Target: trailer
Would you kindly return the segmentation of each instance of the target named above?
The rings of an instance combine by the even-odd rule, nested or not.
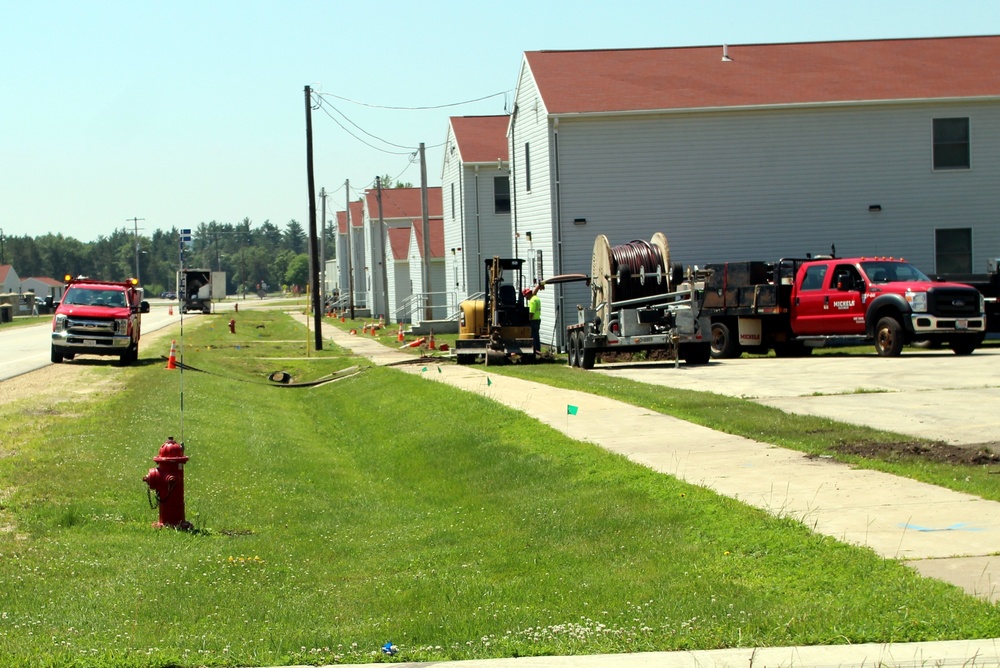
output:
[[[217,300],[225,298],[226,272],[214,272],[208,269],[184,269],[177,272],[177,296],[180,303],[180,313],[187,313],[193,311],[199,311],[205,314],[210,313],[213,299]]]
[[[689,364],[709,363],[711,348],[711,322],[701,312],[705,274],[701,272],[689,272],[685,277],[679,267],[670,268],[669,247],[665,235],[656,232],[650,242],[634,241],[612,248],[606,236],[600,234],[595,241],[589,280],[592,297],[590,306],[578,305],[578,322],[567,326],[568,365],[584,369],[592,369],[599,354],[664,351],[676,361],[683,360]],[[557,277],[544,283],[560,282]]]

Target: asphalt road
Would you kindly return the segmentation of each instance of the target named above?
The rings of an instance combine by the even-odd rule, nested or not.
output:
[[[0,329],[0,381],[50,365],[51,323]],[[175,302],[151,298],[150,302],[151,312],[142,315],[142,333],[147,334],[181,322],[181,316]],[[250,298],[244,301],[220,302],[213,305],[217,312],[232,311],[236,303],[242,308],[252,308],[273,307],[282,300]],[[188,314],[184,319],[197,319],[201,314]]]
[[[822,416],[849,423],[859,424],[958,445],[1000,442],[1000,346],[987,346],[968,356],[957,356],[949,350],[925,350],[907,347],[900,357],[881,358],[861,347],[856,354],[815,355],[804,358],[746,358],[716,361],[704,366],[661,364],[629,365],[625,364],[597,365],[596,372],[675,388],[708,391],[752,400],[795,413]]]

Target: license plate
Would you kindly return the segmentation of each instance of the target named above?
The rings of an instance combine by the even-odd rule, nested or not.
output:
[[[969,329],[968,328],[968,320],[957,320],[956,323],[956,329],[961,330]]]
[[[84,342],[83,342],[85,346],[95,346],[97,345],[97,341],[92,339],[84,339]]]

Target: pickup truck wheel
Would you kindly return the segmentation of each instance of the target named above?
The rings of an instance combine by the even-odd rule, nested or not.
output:
[[[977,349],[982,342],[984,338],[983,336],[974,334],[960,337],[949,341],[949,346],[954,353],[958,355],[970,355]]]
[[[902,326],[896,318],[892,317],[883,317],[878,321],[875,332],[875,348],[879,356],[899,356],[903,347],[903,333]]]
[[[61,363],[64,357],[63,353],[58,350],[55,346],[51,346],[51,362],[55,364]]]
[[[121,366],[129,366],[138,360],[138,352],[137,345],[133,344],[126,349],[119,357],[119,362]]]
[[[742,353],[741,348],[728,324],[721,322],[712,323],[711,331],[712,337],[710,348],[711,357],[717,359],[723,359],[738,358]]]

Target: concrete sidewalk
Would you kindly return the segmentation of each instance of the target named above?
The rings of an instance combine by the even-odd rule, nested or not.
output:
[[[723,433],[606,398],[494,374],[486,367],[428,363],[399,365],[399,370],[483,395],[533,417],[576,439],[590,442],[649,467],[760,508],[775,515],[798,519],[815,531],[849,543],[868,547],[884,557],[903,559],[923,575],[955,584],[971,594],[995,602],[1000,598],[1000,521],[1000,503],[875,471],[857,470],[833,461]],[[458,662],[456,666],[587,666],[640,666],[829,665],[1000,665],[1000,649],[993,640],[932,643],[794,648],[641,654],[622,657],[552,657],[498,661]],[[381,365],[413,360],[412,356],[387,347],[374,338],[348,335],[331,326],[325,326],[323,334],[334,342]],[[608,429],[608,425],[632,425],[631,429]]]

